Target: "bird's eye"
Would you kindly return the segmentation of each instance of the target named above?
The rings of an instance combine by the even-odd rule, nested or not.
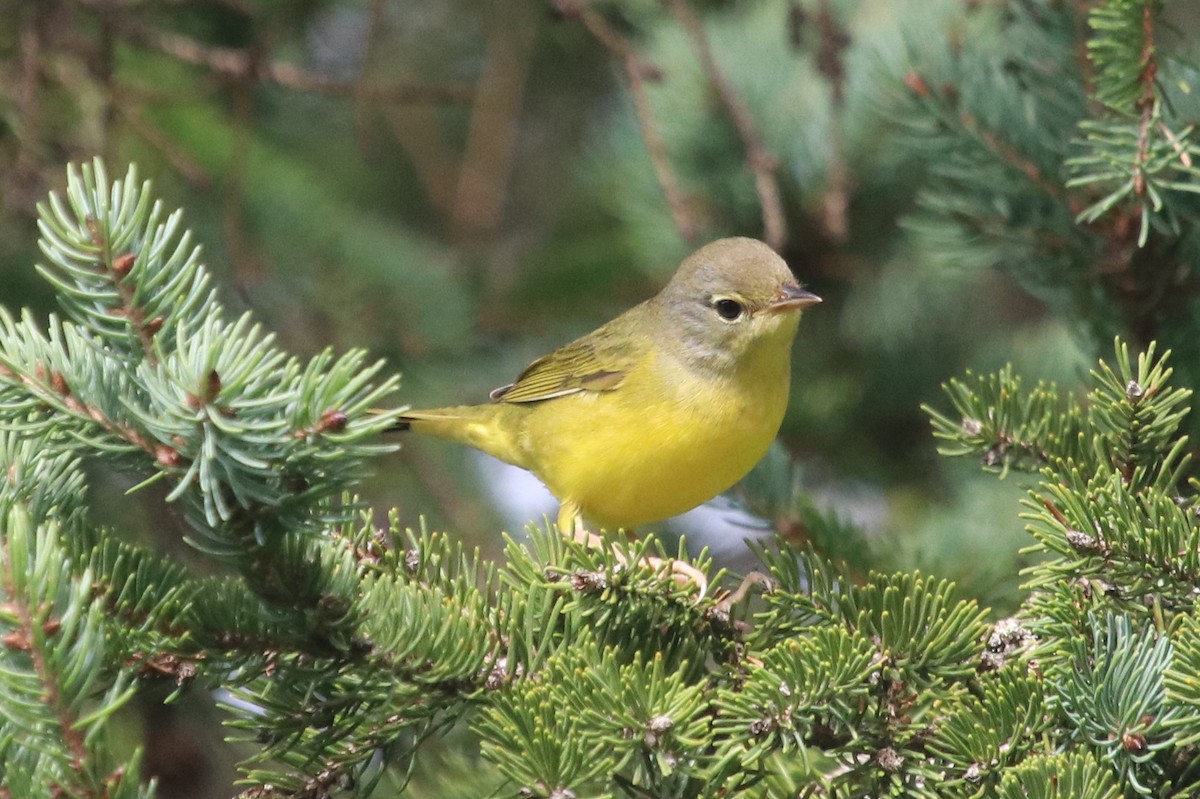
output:
[[[744,313],[744,309],[743,305],[735,300],[726,298],[714,300],[713,306],[719,316],[726,321],[735,321],[741,317]]]

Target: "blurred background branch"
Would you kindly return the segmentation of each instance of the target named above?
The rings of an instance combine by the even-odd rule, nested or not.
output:
[[[687,0],[665,0],[665,4],[688,36],[706,77],[742,141],[746,154],[746,167],[754,177],[755,186],[762,209],[763,225],[762,239],[777,250],[782,248],[786,240],[787,231],[776,174],[778,162],[764,144],[753,116],[742,97],[726,79],[715,58],[703,25]]]
[[[556,0],[553,7],[566,17],[577,17],[594,37],[622,62],[634,103],[640,132],[676,226],[685,240],[695,244],[697,234],[695,222],[690,217],[686,200],[681,193],[664,140],[655,120],[654,112],[645,88],[645,81],[661,81],[663,76],[659,68],[638,55],[631,45],[602,15],[591,9],[585,0]]]

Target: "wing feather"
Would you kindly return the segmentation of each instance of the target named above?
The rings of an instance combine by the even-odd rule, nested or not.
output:
[[[575,393],[610,391],[619,386],[633,364],[625,346],[615,346],[602,333],[603,329],[562,347],[532,362],[512,384],[495,389],[490,395],[494,401],[513,403],[537,402]]]

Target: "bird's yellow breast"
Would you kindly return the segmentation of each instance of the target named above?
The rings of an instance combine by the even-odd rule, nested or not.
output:
[[[577,503],[584,516],[608,528],[628,528],[684,512],[726,490],[743,477],[763,455],[779,429],[786,408],[789,383],[788,361],[785,348],[781,357],[773,357],[730,377],[711,378],[689,371],[660,354],[645,358],[615,391],[567,395],[530,408],[522,425],[520,446],[528,455],[528,465],[561,501]]]

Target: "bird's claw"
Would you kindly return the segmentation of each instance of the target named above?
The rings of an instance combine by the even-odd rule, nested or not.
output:
[[[708,579],[706,573],[695,567],[685,561],[673,559],[665,559],[650,556],[643,558],[643,562],[657,573],[667,571],[674,582],[681,587],[685,587],[690,583],[695,585],[699,590],[695,598],[697,600],[704,598],[708,589]]]
[[[751,571],[743,579],[738,588],[731,592],[727,592],[716,602],[716,609],[724,613],[728,613],[733,605],[742,601],[748,594],[752,586],[759,585],[766,594],[774,590],[775,583],[769,576],[757,571]]]

